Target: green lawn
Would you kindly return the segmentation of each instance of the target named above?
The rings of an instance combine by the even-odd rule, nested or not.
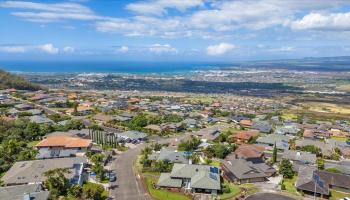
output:
[[[286,189],[286,191],[293,194],[300,195],[300,192],[299,194],[295,186],[295,183],[298,178],[298,176],[294,176],[292,179],[284,179],[283,178]]]
[[[331,195],[330,200],[337,200],[341,199],[345,197],[350,197],[350,193],[346,193],[338,191],[332,190],[331,191]]]
[[[185,194],[168,191],[164,189],[157,189],[153,187],[153,184],[157,181],[153,178],[145,176],[144,178],[147,185],[147,190],[148,188],[149,193],[152,197],[153,198],[159,200],[190,200],[190,197],[183,195]]]
[[[218,160],[212,160],[212,161],[209,165],[217,167],[220,167],[220,163],[222,163]]]
[[[255,185],[250,183],[245,183],[247,184],[242,184],[238,186],[242,189],[246,189],[247,190],[247,194],[249,195],[252,194],[259,192],[259,190]]]
[[[229,184],[230,190],[230,192],[229,193],[225,193],[218,195],[221,200],[228,199],[232,198],[236,196],[240,193],[241,190],[239,186],[237,185],[235,185],[231,183]]]
[[[338,141],[344,141],[344,142],[350,139],[346,137],[333,136],[330,138]]]

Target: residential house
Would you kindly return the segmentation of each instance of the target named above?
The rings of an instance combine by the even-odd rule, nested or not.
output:
[[[333,152],[333,148],[331,144],[318,140],[303,139],[299,140],[296,140],[296,145],[297,149],[301,149],[304,146],[309,146],[311,145],[320,148],[323,155],[329,157],[331,156]]]
[[[270,133],[272,129],[272,128],[271,124],[267,121],[254,121],[251,128],[257,130],[258,130],[263,133]]]
[[[64,168],[69,169],[70,173],[64,175],[68,178],[68,179],[71,184],[82,184],[87,178],[85,170],[84,172],[84,167],[87,162],[86,158],[82,157],[71,157],[67,158],[60,158],[41,160],[20,161],[15,163],[4,175],[1,179],[5,185],[9,186],[14,185],[18,185],[39,183],[43,183],[47,177],[43,174],[47,171],[58,168]]]
[[[232,153],[227,156],[226,158],[227,160],[238,159],[244,159],[249,161],[263,158],[265,147],[253,144],[242,144]]]
[[[26,185],[19,185],[3,187],[0,187],[0,199],[3,200],[45,200],[49,199],[50,192],[48,190],[44,190],[44,189],[41,184],[28,184]]]
[[[29,119],[32,123],[33,122],[39,124],[52,124],[56,123],[52,120],[43,115],[33,115],[35,116],[30,116]]]
[[[92,113],[93,111],[94,110],[90,107],[78,106],[76,112],[75,111],[73,108],[67,110],[66,113],[71,115],[84,116]]]
[[[302,191],[304,194],[313,196],[316,192],[317,196],[328,197],[330,196],[330,190],[333,190],[350,193],[350,176],[348,175],[338,173],[334,173],[326,171],[318,170],[314,167],[307,167],[307,166],[300,169],[298,179],[295,185],[298,191]],[[321,180],[323,187],[319,184],[315,183],[315,177],[319,177],[317,178]]]
[[[239,123],[242,127],[246,128],[250,128],[251,127],[253,123],[252,124],[252,120],[248,119],[242,119],[244,120],[240,120]]]
[[[257,137],[256,143],[260,145],[262,145],[268,148],[273,149],[273,148],[276,143],[276,148],[280,150],[288,150],[289,148],[289,143],[290,137],[285,135],[275,134],[267,134],[269,135],[262,136],[258,138]]]
[[[99,113],[97,114],[92,118],[97,121],[102,124],[108,122],[114,119],[114,117],[109,115],[106,115],[102,113]]]
[[[180,121],[179,123],[165,123],[160,125],[160,126],[162,130],[162,132],[178,132],[184,129],[184,123],[183,125]]]
[[[154,134],[158,134],[162,132],[162,130],[160,126],[159,125],[151,124],[149,126],[148,124],[145,128],[144,126],[145,131],[146,129],[149,133]]]
[[[268,180],[266,179],[276,173],[276,169],[268,165],[263,162],[258,163],[254,163],[243,159],[234,159],[227,161],[223,161],[221,167],[222,165],[223,174],[224,178],[225,178],[231,182],[233,182],[239,184],[247,183],[262,182]]]
[[[232,135],[229,136],[229,138],[235,142],[240,144],[247,143],[252,139],[257,137],[259,135],[259,131],[257,130],[250,130],[246,131],[241,131],[237,132]]]
[[[202,139],[212,141],[214,140],[220,135],[221,131],[218,127],[212,127],[208,128],[202,129],[194,133],[194,135],[200,137]]]
[[[290,160],[293,164],[293,168],[295,172],[299,171],[300,166],[309,165],[315,165],[317,157],[316,158],[316,154],[313,154],[308,152],[304,152],[292,150],[286,150],[283,152],[282,159],[286,159]]]
[[[35,146],[38,151],[36,158],[39,159],[56,158],[60,157],[83,156],[86,152],[90,150],[92,146],[92,141],[88,139],[83,139],[76,137],[67,136],[61,135],[57,135],[59,136],[51,136],[44,139]]]
[[[186,118],[188,119],[183,120],[181,123],[185,124],[187,128],[196,128],[198,127],[198,123],[197,120],[190,118]]]
[[[171,172],[169,173],[163,173],[162,172],[157,184],[158,187],[183,189],[194,192],[201,192],[213,194],[217,194],[221,189],[220,172],[219,168],[207,165],[199,165],[183,164],[175,163]]]
[[[127,132],[119,133],[117,135],[118,139],[123,140],[121,141],[136,143],[138,142],[147,140],[148,135],[146,133],[137,131],[125,131]]]
[[[179,163],[188,164],[189,162],[185,152],[181,151],[176,151],[168,149],[162,149],[158,152],[155,152],[150,155],[149,158],[151,160],[157,161],[164,160],[162,161],[167,160],[172,163]]]
[[[297,135],[300,130],[297,126],[296,124],[287,124],[289,125],[280,126],[282,127],[277,127],[275,131],[275,134],[280,134],[284,135],[288,134],[293,135]]]
[[[23,104],[25,103],[21,104],[18,104],[13,107],[19,110],[23,111],[31,109],[33,109],[33,106],[29,104]]]

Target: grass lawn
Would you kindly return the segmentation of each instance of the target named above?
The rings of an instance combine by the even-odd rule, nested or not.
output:
[[[39,143],[41,141],[32,141],[27,144],[28,146],[29,147],[33,147]]]
[[[222,131],[222,133],[226,133],[224,134],[229,133],[234,133],[238,131],[242,131],[240,130],[242,129],[230,126],[229,127],[225,127]]]
[[[332,135],[331,139],[338,140],[338,141],[342,141],[346,142],[349,138],[345,137],[333,136]]]
[[[220,163],[222,163],[218,160],[212,160],[212,161],[209,165],[217,167],[220,167]]]
[[[300,195],[300,192],[299,194],[295,186],[295,183],[298,178],[298,176],[294,176],[292,179],[284,179],[283,178],[286,189],[286,191],[293,194]]]
[[[255,185],[250,183],[245,183],[247,184],[243,184],[239,185],[239,188],[244,189],[248,190],[247,191],[247,193],[248,195],[253,194],[259,192],[259,190]]]
[[[350,193],[346,193],[338,191],[332,190],[331,191],[331,195],[330,200],[337,200],[341,199],[345,197],[350,197]]]
[[[229,199],[234,197],[239,194],[241,190],[239,186],[231,183],[226,183],[229,184],[230,190],[230,192],[229,193],[225,193],[218,195],[220,199],[224,200],[225,199]]]
[[[157,181],[155,180],[157,179],[146,176],[144,178],[147,185],[147,188],[152,198],[159,200],[165,200],[163,199],[170,200],[190,200],[190,197],[183,195],[185,194],[174,192],[168,191],[164,189],[157,189],[153,187],[153,184]]]

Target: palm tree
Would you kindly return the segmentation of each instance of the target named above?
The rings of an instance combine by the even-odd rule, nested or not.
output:
[[[45,187],[50,191],[50,195],[52,199],[56,199],[61,196],[63,196],[68,193],[67,192],[70,186],[69,180],[64,175],[70,173],[69,169],[61,168],[57,168],[45,172],[44,174],[47,178],[45,182],[44,183]]]

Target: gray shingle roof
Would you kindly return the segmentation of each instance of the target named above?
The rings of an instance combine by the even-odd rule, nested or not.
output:
[[[128,131],[118,134],[119,137],[131,139],[132,140],[143,139],[147,137],[147,134],[142,132],[136,131]]]
[[[316,162],[316,154],[314,154],[307,152],[303,152],[291,150],[285,150],[282,157],[283,159],[287,159],[295,161],[300,161],[306,164],[315,164]]]
[[[178,180],[187,179],[191,179],[190,186],[192,188],[217,190],[221,190],[220,174],[219,176],[220,173],[218,168],[207,165],[197,165],[183,164],[175,163],[173,167],[172,171],[168,176],[168,173],[160,177],[164,179],[165,180],[159,181],[159,183],[164,182],[168,184],[170,180],[166,180],[167,177],[170,176],[171,179],[180,179]]]
[[[267,177],[267,176],[263,170],[259,168],[258,169],[258,165],[255,165],[252,163],[242,159],[237,159],[235,160],[227,161],[223,161],[224,166],[234,174],[234,176],[238,178],[239,179],[243,179],[258,178]],[[267,167],[262,168],[266,170],[270,169]],[[260,166],[261,168],[264,166]]]
[[[35,115],[28,118],[31,120],[29,121],[34,122],[39,124],[48,123],[53,124],[54,122],[54,121],[44,116],[39,115]]]
[[[158,181],[157,185],[161,187],[171,187],[180,188],[182,185],[182,179],[174,179],[170,177],[170,173],[161,173],[160,177]]]
[[[49,191],[43,191],[41,185],[35,184],[28,184],[26,185],[20,185],[4,187],[0,187],[0,199],[3,200],[22,200],[24,199],[24,195],[30,193],[31,200],[47,200],[49,196]]]
[[[86,163],[87,162],[86,158],[82,157],[74,157],[70,158],[58,158],[54,159],[38,160],[24,161],[16,162],[6,173],[2,178],[3,182],[8,185],[15,184],[24,184],[38,182],[42,182],[46,180],[46,178],[43,173],[49,170],[57,168],[68,168],[73,170],[76,164]],[[67,178],[73,178],[74,173],[67,174]]]
[[[180,163],[187,164],[188,162],[188,160],[185,155],[183,151],[181,151],[177,152],[172,150],[163,149],[159,152],[158,152],[151,154],[149,159],[154,160],[168,160],[173,163]]]

